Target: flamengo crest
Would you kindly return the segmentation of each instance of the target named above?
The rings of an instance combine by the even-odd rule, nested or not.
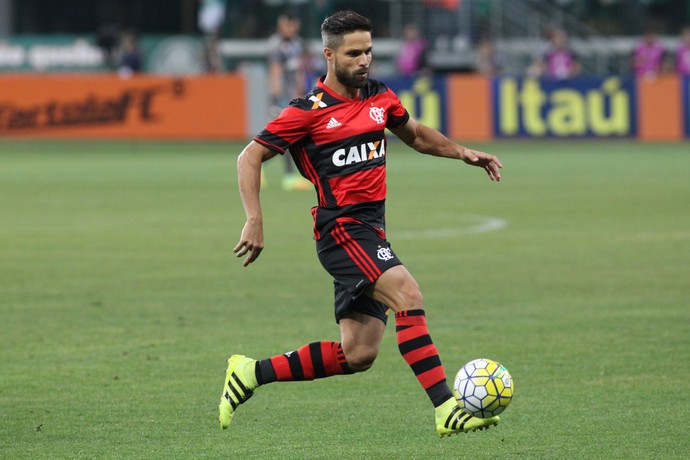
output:
[[[373,107],[373,105],[370,109],[369,114],[370,118],[376,122],[377,124],[381,124],[385,123],[385,111],[383,108],[377,107]]]
[[[387,261],[393,259],[393,255],[391,249],[386,247],[382,247],[377,250],[377,255],[379,259],[383,261]]]

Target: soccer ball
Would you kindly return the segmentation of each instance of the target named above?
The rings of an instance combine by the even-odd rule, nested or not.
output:
[[[489,359],[481,358],[469,362],[460,369],[455,378],[453,388],[453,393],[461,409],[475,417],[488,418],[499,414],[505,410],[511,402],[514,392],[514,383],[507,369],[499,363]]]

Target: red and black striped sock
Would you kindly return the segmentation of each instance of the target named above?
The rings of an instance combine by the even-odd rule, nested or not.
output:
[[[308,344],[294,351],[272,357],[268,359],[258,361],[256,368],[256,374],[257,382],[261,385],[277,381],[303,381],[329,377],[335,375],[350,374],[354,373],[348,366],[340,342],[322,341]]]
[[[399,311],[395,315],[397,340],[400,353],[411,368],[433,404],[438,407],[453,396],[446,382],[446,375],[441,363],[437,350],[431,339],[426,324],[425,313],[422,309]]]

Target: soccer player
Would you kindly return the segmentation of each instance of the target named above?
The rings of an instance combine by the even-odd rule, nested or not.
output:
[[[321,263],[334,279],[335,318],[340,327],[341,341],[319,341],[307,344],[296,350],[257,361],[241,355],[230,356],[219,407],[221,428],[228,428],[237,407],[248,399],[259,386],[278,381],[303,381],[365,371],[371,367],[377,355],[386,324],[388,308],[394,312],[398,349],[434,405],[436,430],[441,436],[487,428],[498,423],[498,417],[479,419],[462,412],[448,387],[444,370],[426,325],[423,297],[415,280],[386,241],[384,207],[386,192],[386,127],[416,151],[430,155],[457,159],[485,170],[491,180],[500,180],[501,163],[495,156],[463,147],[410,117],[397,96],[382,83],[369,79],[372,56],[371,22],[353,11],[340,11],[326,18],[321,27],[327,72],[303,98],[295,100],[244,148],[238,159],[239,190],[246,214],[246,222],[234,251],[245,267],[256,261],[264,247],[263,220],[259,197],[261,163],[289,149],[300,172],[314,184],[319,204],[312,209],[316,247]]]
[[[304,43],[299,34],[301,25],[300,18],[291,14],[281,14],[277,22],[277,31],[269,39],[269,78],[271,99],[270,116],[277,117],[282,109],[294,98],[300,97],[304,94],[306,82],[306,68],[307,51]],[[312,187],[311,183],[295,171],[294,165],[289,155],[284,155],[284,173],[282,181],[282,188],[287,191],[298,190],[308,190]]]
[[[635,47],[633,54],[633,60],[632,64],[634,73],[637,76],[653,80],[662,72],[666,52],[663,45],[659,39],[656,33],[653,29],[648,29],[645,33],[641,40]]]
[[[548,42],[544,52],[528,70],[528,74],[532,76],[544,76],[551,79],[560,80],[564,80],[572,78],[578,75],[581,69],[579,58],[568,44],[568,36],[565,31],[558,29],[551,29],[547,31]]]

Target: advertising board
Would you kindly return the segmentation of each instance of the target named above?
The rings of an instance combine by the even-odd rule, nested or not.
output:
[[[244,139],[246,135],[246,107],[245,82],[239,75],[227,75],[189,77],[137,76],[126,80],[113,75],[0,75],[0,136],[33,137],[191,139]]]

